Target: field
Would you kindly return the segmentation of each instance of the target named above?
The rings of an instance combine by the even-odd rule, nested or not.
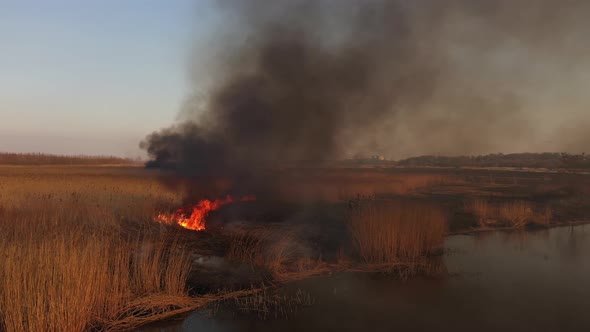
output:
[[[91,166],[102,165],[116,165],[120,166],[139,165],[140,161],[123,158],[111,156],[95,156],[73,155],[68,156],[37,153],[4,153],[0,152],[0,165],[52,165],[87,165]]]
[[[248,201],[229,204],[209,214],[206,231],[196,232],[171,224],[156,222],[158,213],[168,213],[186,204],[186,192],[169,185],[174,175],[132,166],[104,167],[80,166],[0,166],[0,253],[4,256],[0,269],[0,331],[41,331],[126,330],[193,310],[215,301],[237,298],[308,276],[333,271],[392,271],[402,276],[429,271],[447,234],[502,229],[518,230],[587,221],[590,214],[590,180],[583,174],[482,169],[390,168],[282,170],[276,173],[281,185],[273,200]],[[266,302],[252,300],[238,300],[243,304]]]

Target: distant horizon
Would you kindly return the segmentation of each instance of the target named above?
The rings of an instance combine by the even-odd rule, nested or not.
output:
[[[474,157],[500,155],[506,155],[504,156],[514,155],[529,154],[533,155],[554,154],[586,155],[586,152],[576,153],[571,153],[563,151],[528,152],[524,151],[522,152],[513,152],[507,153],[499,152],[480,154],[418,154],[400,158],[388,158],[387,156],[377,155],[358,156],[347,158],[333,159],[323,160],[326,161],[362,160],[373,159],[376,156],[385,158],[381,161],[401,161],[409,159],[424,157]],[[98,154],[76,153],[51,153],[35,151],[35,152],[10,151],[0,150],[0,155],[14,154],[23,155],[38,155],[56,157],[80,157],[84,158],[103,157],[123,159],[146,162],[150,160],[150,159],[147,155],[143,156],[130,157],[120,156],[112,154]]]

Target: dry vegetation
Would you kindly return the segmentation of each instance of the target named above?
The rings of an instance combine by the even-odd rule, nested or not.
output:
[[[332,202],[337,202],[359,196],[386,195],[405,195],[413,193],[421,189],[450,184],[462,184],[462,179],[451,175],[429,174],[399,174],[376,170],[362,171],[349,171],[335,171],[327,173],[307,174],[295,174],[283,183],[281,195],[289,199],[296,199],[312,201],[322,200]]]
[[[0,209],[17,208],[25,210],[30,207],[40,211],[53,207],[60,207],[65,203],[71,203],[80,207],[109,212],[118,216],[140,218],[152,217],[155,209],[177,206],[182,202],[182,193],[172,191],[163,186],[156,177],[158,173],[140,172],[135,167],[123,168],[75,168],[52,166],[39,168],[33,167],[14,168],[10,167],[0,167]]]
[[[271,318],[288,318],[297,313],[303,307],[308,307],[314,304],[314,300],[310,294],[299,289],[293,294],[281,294],[271,289],[265,289],[248,296],[236,297],[234,299],[235,304],[240,311],[247,314],[256,314],[259,319],[265,320]]]
[[[126,330],[196,308],[217,300],[234,299],[239,308],[251,309],[270,316],[298,301],[278,298],[254,289],[222,293],[190,297],[186,289],[191,267],[190,255],[198,246],[178,237],[178,228],[154,223],[153,218],[158,212],[171,210],[183,205],[183,193],[171,190],[158,180],[160,173],[135,167],[77,167],[61,166],[23,167],[1,166],[0,174],[0,252],[3,256],[0,266],[0,331],[80,331],[90,329]],[[533,203],[533,195],[553,195],[563,202],[562,189],[531,192],[531,181],[545,187],[560,182],[521,176],[518,180],[513,173],[500,176],[474,174],[473,178],[444,174],[427,174],[388,173],[380,170],[358,172],[354,170],[312,175],[306,180],[303,174],[293,176],[283,183],[284,197],[326,200],[339,210],[343,205],[341,200],[356,196],[338,225],[346,235],[335,261],[322,261],[321,250],[311,254],[310,246],[301,245],[299,229],[291,226],[252,227],[208,233],[216,248],[204,248],[202,252],[224,252],[226,262],[264,272],[275,283],[287,282],[330,271],[394,271],[401,276],[413,274],[413,268],[419,265],[428,270],[443,271],[444,265],[434,257],[442,246],[453,210],[459,210],[482,228],[506,227],[521,228],[530,224],[548,225],[555,220],[554,205]],[[433,198],[454,197],[447,205]],[[586,203],[575,201],[577,210]],[[253,295],[243,299],[235,299],[244,295]]]
[[[236,230],[231,233],[229,246],[225,257],[228,261],[249,266],[253,269],[260,269],[271,276],[272,280],[286,282],[301,279],[313,275],[319,274],[330,270],[326,263],[318,258],[312,258],[301,252],[298,247],[299,241],[295,230],[284,227],[275,227],[269,228],[259,228],[244,230]]]
[[[227,294],[190,297],[186,288],[191,266],[191,260],[185,246],[175,241],[178,229],[154,223],[153,218],[159,211],[171,209],[182,205],[183,193],[171,191],[157,179],[157,173],[136,168],[128,168],[12,167],[0,167],[0,251],[4,258],[0,268],[0,331],[81,331],[90,329],[127,330],[197,308],[214,301],[246,295],[253,293],[239,291]],[[253,230],[234,234],[230,239],[227,259],[265,269],[283,282],[319,272],[316,262],[304,259],[293,259],[290,233]],[[292,268],[287,268],[287,258],[291,264]]]
[[[442,247],[447,228],[447,216],[439,207],[410,201],[369,199],[367,200],[359,200],[350,211],[349,219],[351,235],[359,256],[367,263],[385,263],[414,260],[422,256],[432,254]]]
[[[226,258],[230,261],[249,265],[256,268],[262,268],[273,274],[278,275],[286,269],[287,260],[291,259],[294,253],[292,248],[293,238],[287,233],[265,229],[256,229],[252,230],[242,230],[236,231],[229,237],[231,238]]]
[[[0,170],[0,251],[3,256],[0,268],[0,331],[80,331],[88,329],[126,329],[195,307],[195,301],[187,295],[186,281],[190,268],[190,258],[171,238],[167,230],[155,226],[147,216],[167,195],[165,190],[146,178],[121,178],[108,174],[98,175],[93,173],[71,176],[54,168],[42,176],[4,168]],[[167,199],[174,201],[174,196],[169,193]]]
[[[553,214],[551,207],[547,206],[536,210],[532,203],[524,200],[514,200],[506,202],[492,202],[480,198],[470,201],[466,208],[475,215],[480,226],[484,228],[493,227],[501,227],[522,228],[530,224],[534,224],[542,226],[548,226],[551,222]]]
[[[111,156],[95,156],[73,155],[56,155],[36,153],[0,153],[0,165],[124,165],[137,164],[139,162],[129,159]]]

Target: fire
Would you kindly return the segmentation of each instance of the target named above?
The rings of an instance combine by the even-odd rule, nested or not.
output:
[[[218,209],[223,206],[233,202],[244,201],[252,201],[257,199],[253,196],[246,196],[236,199],[235,199],[228,195],[225,199],[209,200],[208,199],[202,200],[193,206],[187,209],[180,209],[171,214],[167,214],[161,213],[156,217],[156,221],[167,224],[177,224],[185,228],[197,231],[206,230],[206,219],[209,213]]]

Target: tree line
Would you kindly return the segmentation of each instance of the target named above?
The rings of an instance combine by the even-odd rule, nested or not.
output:
[[[506,167],[539,168],[590,168],[590,156],[584,153],[580,154],[560,153],[522,153],[506,154],[498,153],[494,154],[471,156],[435,156],[431,155],[414,157],[398,161],[394,164],[401,166],[411,166],[456,167]]]

